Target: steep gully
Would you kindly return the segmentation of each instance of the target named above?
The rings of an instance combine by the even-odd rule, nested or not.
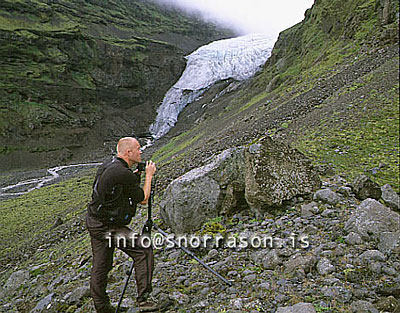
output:
[[[276,39],[255,34],[245,36],[216,41],[201,47],[186,57],[187,63],[185,70],[179,80],[169,89],[157,111],[157,116],[149,130],[152,136],[143,149],[153,144],[153,140],[157,140],[166,134],[175,124],[181,111],[190,103],[199,99],[216,83],[229,78],[238,81],[249,79],[258,71],[270,56],[275,40]],[[0,198],[7,198],[24,194],[33,190],[38,189],[58,179],[61,175],[57,172],[73,168],[78,169],[97,166],[100,163],[88,163],[84,164],[79,164],[60,166],[48,169],[45,176],[27,180],[14,184],[0,188]]]

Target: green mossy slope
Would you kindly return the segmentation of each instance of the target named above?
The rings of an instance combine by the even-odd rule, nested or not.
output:
[[[15,1],[5,0],[0,3],[0,56],[1,60],[0,83],[0,171],[27,167],[21,160],[21,155],[27,153],[33,161],[28,167],[38,166],[47,164],[54,165],[93,156],[87,152],[89,146],[96,150],[110,139],[123,135],[146,132],[155,115],[155,111],[164,94],[179,77],[185,66],[184,54],[203,44],[227,34],[214,26],[186,16],[179,12],[162,8],[150,1],[90,1],[76,0],[54,1]]]

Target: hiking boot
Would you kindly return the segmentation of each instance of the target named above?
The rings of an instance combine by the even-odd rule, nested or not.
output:
[[[139,308],[139,312],[151,312],[158,311],[158,309],[159,309],[157,304],[151,301],[147,300],[143,301],[138,303]]]
[[[95,306],[96,310],[97,313],[115,313],[116,309],[110,304],[105,305],[100,307]]]

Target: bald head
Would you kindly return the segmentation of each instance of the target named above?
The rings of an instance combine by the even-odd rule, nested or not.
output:
[[[138,146],[138,145],[140,146],[138,141],[134,138],[130,137],[124,137],[119,140],[117,146],[117,152],[119,156],[126,154],[127,150],[131,149],[131,150]]]
[[[134,138],[130,137],[124,137],[119,140],[117,146],[117,154],[118,156],[126,161],[130,167],[135,163],[139,163],[141,160],[141,156],[140,145],[138,141]]]

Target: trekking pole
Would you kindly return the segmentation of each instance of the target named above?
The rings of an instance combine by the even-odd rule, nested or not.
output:
[[[187,254],[194,259],[206,269],[209,271],[225,283],[229,285],[230,286],[232,286],[232,282],[229,281],[214,270],[195,255],[189,250],[185,247],[182,246],[174,239],[167,236],[170,236],[155,224],[153,222],[152,226],[165,237],[166,237],[170,240],[178,247]]]
[[[126,278],[124,287],[118,303],[115,313],[118,313],[122,302],[123,297],[125,292],[130,278],[133,271],[134,265],[134,261],[133,259],[130,268],[127,272],[127,278]]]
[[[172,238],[165,232],[155,224],[154,223],[151,218],[151,200],[154,195],[155,191],[155,178],[154,181],[154,187],[152,187],[151,191],[151,195],[149,199],[148,214],[148,219],[145,225],[144,229],[149,227],[149,234],[152,227],[153,227],[160,233],[165,237],[167,237],[178,247],[187,254],[194,259],[206,269],[209,271],[225,283],[229,285],[230,286],[232,286],[232,283],[226,279],[208,265],[201,260],[189,250],[185,247],[181,246],[176,240]]]

